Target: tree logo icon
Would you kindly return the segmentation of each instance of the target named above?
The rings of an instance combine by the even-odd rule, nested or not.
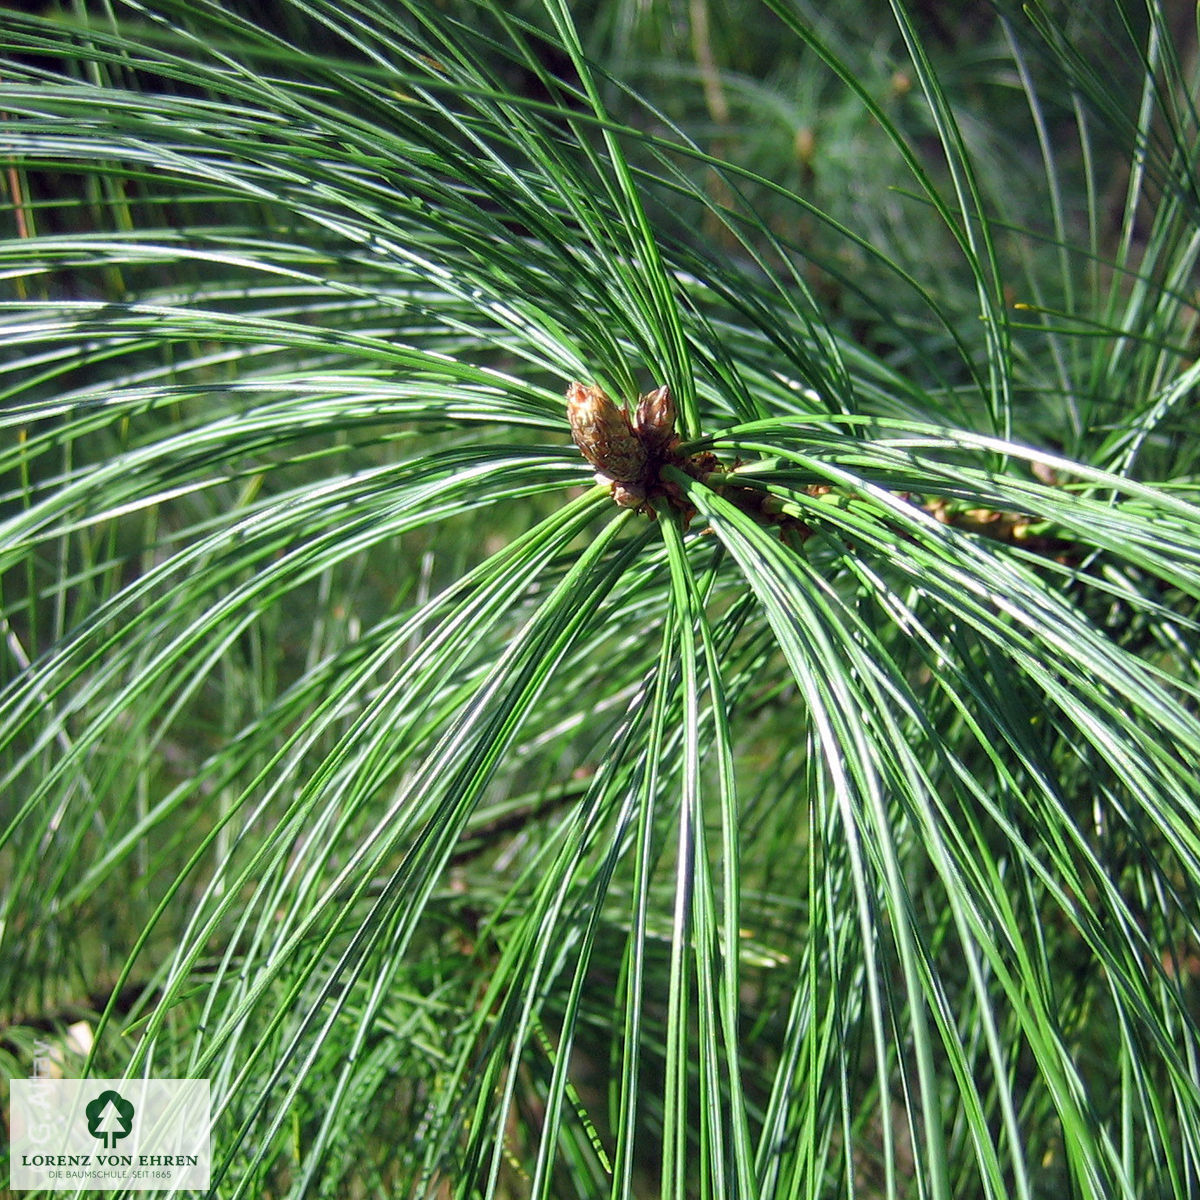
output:
[[[129,1135],[135,1110],[134,1105],[114,1090],[110,1089],[103,1092],[85,1106],[89,1134],[102,1141],[105,1149],[112,1150],[118,1140]]]

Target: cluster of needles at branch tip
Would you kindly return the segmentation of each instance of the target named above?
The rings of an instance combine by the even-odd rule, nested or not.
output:
[[[573,439],[586,460],[594,467],[597,482],[608,486],[616,504],[654,515],[654,500],[663,500],[687,522],[695,514],[680,487],[663,472],[668,465],[712,485],[711,476],[722,476],[728,469],[711,450],[689,454],[683,453],[675,426],[676,409],[667,384],[641,396],[632,415],[598,387],[572,382],[567,390],[567,409]],[[811,531],[803,523],[773,510],[773,497],[756,489],[717,484],[715,489],[763,523],[785,525],[804,539]]]
[[[609,487],[614,503],[655,517],[655,501],[663,502],[687,524],[695,514],[683,491],[664,469],[671,466],[705,484],[762,525],[776,527],[787,540],[802,544],[814,532],[804,521],[783,511],[780,498],[760,488],[732,482],[730,476],[741,464],[738,460],[731,468],[709,450],[685,454],[675,427],[676,409],[667,384],[641,396],[632,413],[616,404],[601,388],[575,381],[568,386],[566,397],[572,437],[583,456],[595,469],[595,481]],[[939,497],[921,500],[904,493],[894,493],[924,509],[942,523],[993,539],[1019,545],[1067,564],[1077,557],[1076,549],[1062,539],[1038,528],[1039,522],[1025,514],[974,508],[955,508]],[[837,499],[833,487],[815,482],[804,489],[809,496]],[[1042,481],[1059,483],[1053,476]]]

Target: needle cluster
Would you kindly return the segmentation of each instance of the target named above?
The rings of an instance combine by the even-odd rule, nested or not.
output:
[[[641,396],[632,415],[623,407],[618,407],[601,388],[572,381],[567,391],[568,416],[574,441],[585,458],[595,469],[596,482],[609,485],[615,502],[622,506],[650,511],[650,501],[657,495],[667,496],[676,504],[680,498],[662,478],[662,468],[669,464],[687,469],[689,460],[678,452],[679,439],[675,429],[676,409],[667,384]]]
[[[609,486],[615,503],[654,515],[653,499],[662,498],[687,521],[694,513],[679,486],[664,475],[663,467],[672,466],[695,478],[711,482],[709,476],[724,474],[728,469],[712,451],[683,454],[675,427],[676,409],[667,384],[641,396],[631,416],[624,407],[618,407],[601,388],[572,381],[567,391],[568,416],[574,441],[585,458],[595,469],[596,481]],[[772,507],[773,498],[753,488],[718,483],[714,489],[764,524],[786,526],[806,537],[810,531],[801,522],[786,517]]]

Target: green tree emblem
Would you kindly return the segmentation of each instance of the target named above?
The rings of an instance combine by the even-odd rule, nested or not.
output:
[[[111,1150],[118,1140],[129,1135],[135,1110],[134,1105],[115,1091],[109,1088],[85,1106],[89,1132],[92,1136],[102,1140],[105,1148]]]

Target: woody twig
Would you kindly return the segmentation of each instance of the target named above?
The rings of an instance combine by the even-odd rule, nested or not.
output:
[[[712,487],[720,495],[762,525],[777,527],[790,541],[804,542],[814,532],[806,522],[784,510],[784,502],[764,489],[737,482],[735,462],[731,468],[709,449],[685,454],[675,427],[676,411],[669,388],[665,385],[641,396],[632,413],[616,404],[601,388],[572,381],[567,391],[568,416],[574,441],[585,459],[595,468],[596,481],[607,486],[616,504],[655,516],[656,502],[663,503],[687,522],[696,513],[666,468],[672,467]],[[923,501],[919,506],[944,524],[1067,562],[1077,550],[1071,543],[1048,533],[1040,520],[1027,514],[979,508],[956,508],[942,497]],[[803,490],[815,498],[834,491],[828,484],[813,484]]]

